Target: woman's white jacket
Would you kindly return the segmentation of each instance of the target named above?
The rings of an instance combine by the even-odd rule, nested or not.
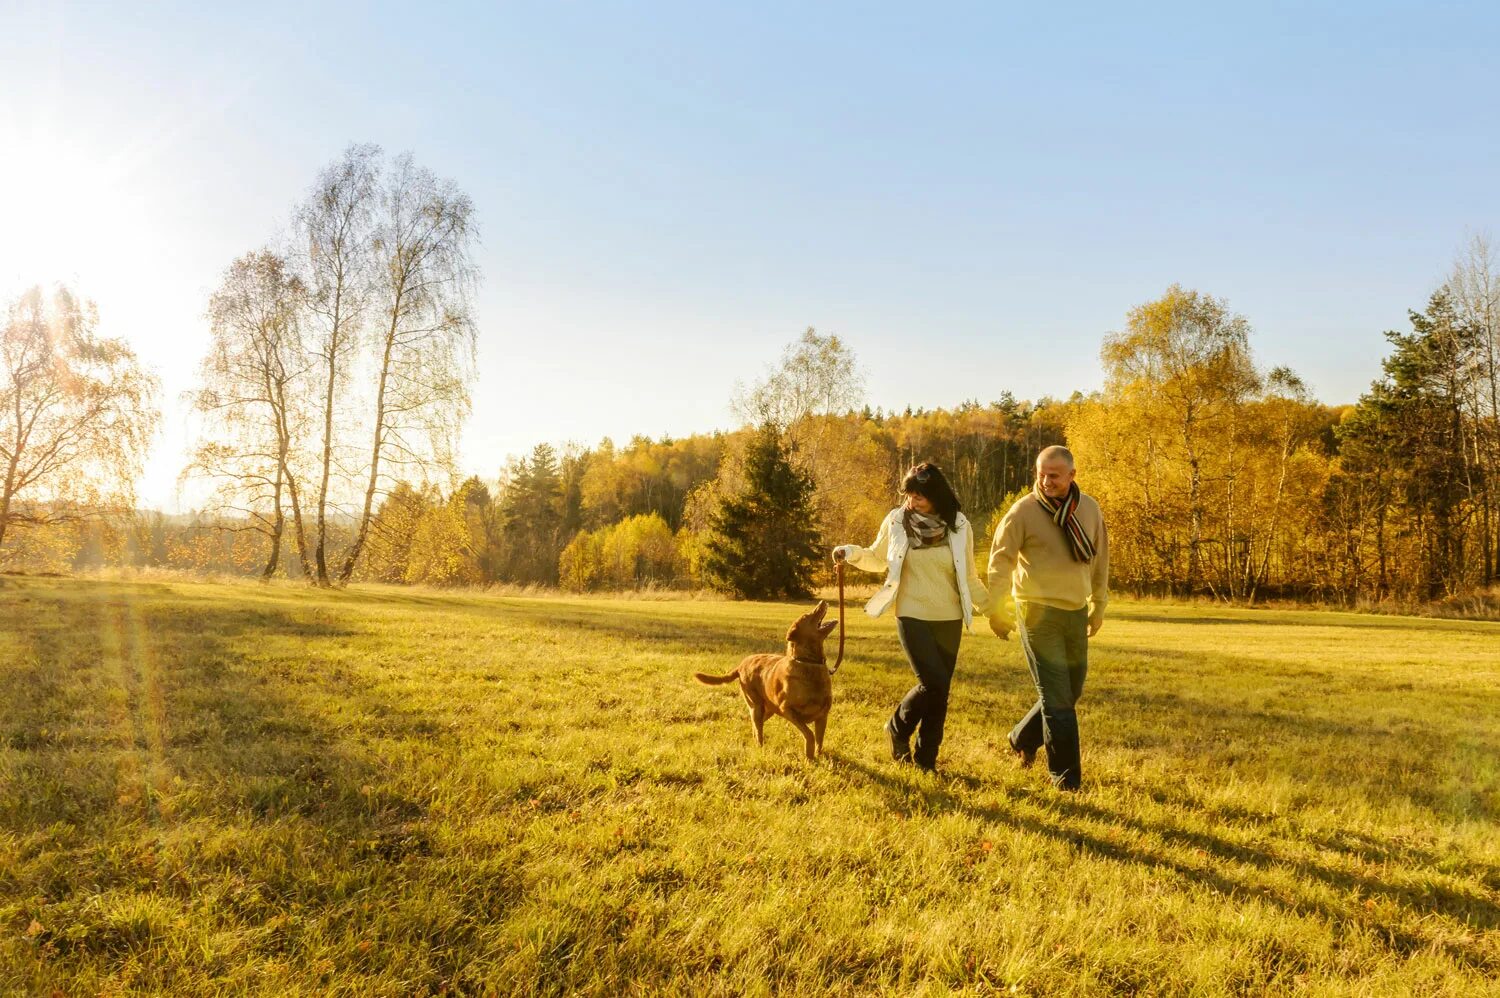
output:
[[[864,571],[886,573],[886,581],[866,605],[866,612],[873,617],[883,614],[894,602],[900,587],[904,562],[910,548],[910,542],[903,524],[904,507],[897,507],[883,521],[874,543],[868,548],[850,544],[840,548],[849,564]],[[975,567],[972,525],[964,514],[959,513],[949,539],[965,628],[972,632],[973,612],[988,613],[990,596]]]

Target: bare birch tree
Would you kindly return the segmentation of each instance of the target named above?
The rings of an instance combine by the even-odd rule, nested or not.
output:
[[[864,403],[865,379],[852,350],[838,335],[822,335],[809,326],[799,338],[784,348],[780,362],[768,370],[764,378],[748,387],[736,383],[730,410],[749,425],[771,424],[783,432],[793,446],[793,461],[815,481],[812,506],[819,529],[827,536],[846,536],[852,528],[847,507],[838,497],[847,481],[859,476],[878,492],[887,486],[858,455],[862,448],[857,426],[839,418]]]
[[[809,326],[798,340],[786,347],[779,364],[767,372],[765,378],[749,387],[737,384],[731,403],[732,412],[748,424],[758,425],[768,420],[784,432],[803,419],[818,414],[836,414],[857,408],[864,401],[864,378],[853,353],[837,335],[822,336]]]
[[[382,177],[372,244],[373,257],[372,310],[378,308],[379,326],[373,334],[376,364],[372,438],[362,510],[339,576],[340,583],[350,579],[366,540],[372,511],[382,483],[391,475],[421,479],[429,469],[453,470],[458,431],[470,408],[469,388],[473,374],[476,333],[469,300],[475,272],[470,256],[475,234],[473,202],[449,181],[441,180],[403,154]]]
[[[1483,584],[1488,585],[1500,577],[1500,257],[1484,234],[1473,235],[1456,261],[1448,282],[1452,301],[1461,321],[1475,329],[1478,339],[1474,367],[1469,373],[1468,399],[1476,427],[1472,459],[1482,470],[1481,509],[1481,531]]]
[[[133,486],[160,415],[156,407],[157,378],[143,369],[125,341],[96,336],[97,314],[92,304],[80,301],[71,291],[59,288],[49,296],[36,286],[9,303],[0,337],[0,514],[0,546],[11,528],[24,525],[45,526],[111,508],[129,509],[133,504]]]
[[[319,477],[314,499],[314,572],[317,585],[330,585],[327,548],[331,482],[337,459],[336,420],[358,348],[370,289],[370,236],[377,189],[380,151],[375,145],[354,145],[321,173],[297,215],[298,226],[305,241],[309,307],[316,329],[314,351],[320,371],[321,431]]]
[[[209,301],[210,348],[200,367],[201,387],[189,396],[194,408],[207,418],[206,432],[185,475],[199,474],[217,482],[221,507],[246,518],[245,529],[265,533],[271,547],[261,577],[272,577],[279,563],[285,527],[285,511],[290,507],[297,549],[304,571],[310,566],[303,515],[298,449],[307,436],[309,358],[301,338],[307,289],[283,256],[264,249],[241,257],[232,264]]]

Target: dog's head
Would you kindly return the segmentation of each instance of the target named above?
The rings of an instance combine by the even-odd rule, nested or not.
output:
[[[800,616],[787,632],[788,653],[800,660],[812,662],[823,662],[825,658],[823,645],[826,638],[837,626],[837,620],[824,621],[827,609],[826,601],[820,601],[816,608]]]

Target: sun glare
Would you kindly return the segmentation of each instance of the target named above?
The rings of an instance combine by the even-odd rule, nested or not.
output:
[[[162,226],[152,226],[148,208],[151,192],[149,171],[139,162],[127,168],[125,153],[101,148],[80,138],[11,127],[0,119],[0,200],[0,302],[31,286],[67,285],[99,307],[100,333],[127,339],[169,384],[189,353],[163,350],[172,337],[190,328],[195,305],[159,300],[164,263]],[[180,425],[170,420],[162,428],[161,442],[148,461],[138,489],[156,506],[169,501],[183,446]]]
[[[125,188],[105,157],[76,143],[50,137],[22,138],[13,148],[24,151],[23,155],[7,155],[0,163],[0,198],[5,206],[0,218],[7,237],[0,241],[0,282],[11,286],[63,282],[78,284],[85,295],[98,295],[97,283],[138,267],[142,263],[129,251],[133,233],[140,232],[135,209],[138,200]]]

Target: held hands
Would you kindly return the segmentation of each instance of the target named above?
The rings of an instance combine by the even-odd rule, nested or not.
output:
[[[1012,622],[1002,613],[996,613],[989,615],[989,626],[994,634],[1003,640],[1008,640],[1010,634],[1014,627]]]

